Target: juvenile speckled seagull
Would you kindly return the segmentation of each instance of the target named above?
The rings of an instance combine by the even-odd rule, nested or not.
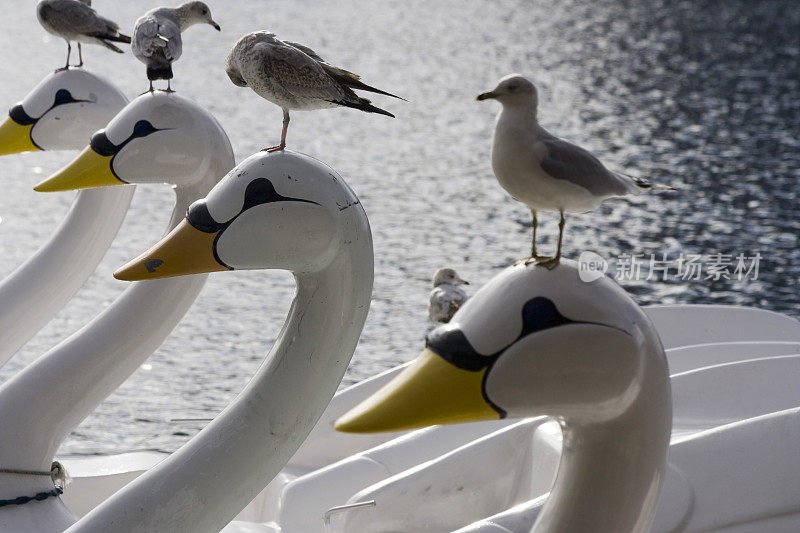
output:
[[[546,131],[537,121],[538,96],[534,84],[521,75],[511,74],[501,79],[493,90],[480,94],[476,100],[495,99],[502,104],[495,128],[491,157],[493,171],[501,186],[515,199],[528,205],[532,215],[533,240],[530,261],[553,269],[560,261],[564,222],[564,212],[579,213],[591,210],[608,198],[654,190],[675,190],[668,186],[653,184],[644,179],[631,177],[608,170],[597,158],[585,149],[558,138]],[[538,256],[536,247],[537,211],[558,211],[560,216],[557,252],[554,257]]]
[[[151,10],[137,20],[135,25],[133,38],[132,49],[135,56],[147,66],[147,76],[150,83],[149,91],[154,92],[153,81],[163,79],[168,81],[167,91],[171,93],[171,80],[173,76],[171,64],[181,57],[182,51],[182,43],[181,32],[193,25],[201,23],[209,24],[220,32],[220,27],[213,19],[209,8],[205,3],[198,1],[192,1],[183,4],[176,8],[162,7]]]
[[[131,38],[119,32],[119,26],[114,22],[99,15],[91,6],[91,0],[40,0],[37,5],[37,18],[46,31],[67,41],[68,51],[66,65],[55,72],[68,70],[71,53],[71,41],[76,41],[78,45],[79,61],[77,67],[83,67],[81,43],[98,44],[118,53],[124,52],[111,42],[131,43]]]
[[[467,301],[468,297],[460,286],[469,284],[469,282],[459,277],[457,273],[451,268],[441,268],[436,271],[433,280],[433,289],[430,294],[430,298],[428,310],[430,320],[437,325],[449,322],[460,307]]]
[[[286,136],[290,119],[288,110],[312,110],[344,106],[395,118],[393,114],[372,105],[368,99],[357,96],[352,89],[359,89],[401,99],[397,96],[362,83],[358,75],[327,63],[315,52],[307,46],[287,41],[282,41],[269,31],[256,31],[244,36],[234,46],[226,59],[226,70],[232,82],[239,87],[249,87],[260,96],[283,108],[283,122],[280,144],[263,150],[269,152],[283,150],[286,145]]]

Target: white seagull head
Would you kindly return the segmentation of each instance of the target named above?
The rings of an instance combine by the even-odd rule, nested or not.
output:
[[[454,285],[463,284],[469,284],[469,282],[459,277],[453,268],[439,268],[436,272],[433,278],[433,286],[437,287],[444,284],[450,284]]]
[[[533,103],[534,109],[538,104],[538,94],[535,85],[529,80],[523,76],[518,74],[511,74],[502,78],[493,90],[480,94],[477,98],[478,101],[493,99],[497,100],[505,106],[510,105],[522,105],[529,106]]]
[[[203,23],[208,24],[215,28],[218,32],[222,28],[213,20],[210,9],[204,2],[198,1],[192,1],[180,6],[185,9],[187,18],[186,22],[186,26]]]

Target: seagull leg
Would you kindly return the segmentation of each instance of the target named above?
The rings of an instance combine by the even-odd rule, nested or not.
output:
[[[171,93],[176,92],[171,89],[171,79],[167,79],[168,87],[166,91],[167,93]]]
[[[64,67],[56,69],[55,71],[56,73],[70,69],[69,68],[69,63],[71,52],[71,45],[69,41],[67,41],[68,49],[66,64]]]
[[[545,267],[551,270],[559,264],[561,256],[562,241],[563,237],[563,232],[565,224],[565,220],[563,211],[560,211],[559,232],[557,247],[557,252],[555,257],[550,258],[545,261],[538,262],[537,264]]]
[[[290,120],[289,111],[285,109],[283,111],[283,123],[282,127],[281,140],[279,145],[271,147],[266,148],[261,151],[271,152],[280,151],[284,150],[286,143],[286,137]]]
[[[82,51],[81,44],[82,43],[78,42],[77,47],[78,47],[79,57],[79,65],[78,63],[77,67],[81,67],[83,66]]]
[[[536,242],[538,223],[537,212],[531,208],[532,220],[532,228],[533,232],[531,256],[523,262],[526,266],[532,263],[537,264],[542,264],[553,260],[553,258],[548,256],[542,256],[537,253]]]
[[[538,224],[537,212],[533,209],[531,209],[532,221],[532,233],[533,231],[532,242],[531,255],[528,259],[523,262],[527,265],[533,262],[537,262],[540,258],[537,252],[536,244],[536,240]]]
[[[153,85],[153,81],[151,79],[149,82],[149,90],[142,93],[139,96],[150,93],[154,93],[155,90]]]

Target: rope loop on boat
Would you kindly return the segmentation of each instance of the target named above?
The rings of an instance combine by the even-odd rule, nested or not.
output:
[[[33,496],[22,496],[8,500],[0,500],[0,508],[12,505],[22,505],[34,501],[41,501],[51,497],[56,497],[62,494],[63,490],[60,488],[55,488],[52,490],[38,493]]]
[[[50,477],[54,485],[54,489],[49,491],[40,492],[32,496],[22,496],[12,499],[4,500],[0,500],[0,507],[15,505],[23,505],[33,501],[42,501],[51,497],[57,497],[63,494],[64,489],[69,482],[69,477],[63,465],[57,461],[53,461],[50,471],[42,471],[18,469],[0,468],[0,473],[19,475],[44,476]]]

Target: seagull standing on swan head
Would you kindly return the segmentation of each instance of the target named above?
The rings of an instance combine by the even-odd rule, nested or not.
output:
[[[137,20],[134,29],[132,48],[134,55],[147,66],[147,76],[150,83],[150,92],[154,91],[153,84],[154,80],[164,79],[168,81],[167,92],[171,92],[171,80],[173,76],[171,64],[182,56],[182,41],[181,32],[195,24],[203,23],[208,24],[220,32],[220,27],[213,19],[209,8],[204,2],[192,1],[183,4],[176,8],[162,7],[151,10]]]
[[[458,310],[467,301],[468,296],[460,286],[469,284],[469,282],[463,279],[451,268],[441,268],[436,271],[433,280],[433,289],[430,294],[430,300],[428,310],[430,319],[434,324],[438,325],[449,322]]]
[[[515,199],[529,206],[532,216],[533,240],[530,261],[551,269],[560,261],[565,212],[580,213],[595,209],[604,199],[655,190],[675,190],[671,187],[649,183],[646,179],[635,178],[608,170],[594,155],[582,148],[552,135],[539,124],[537,118],[538,97],[535,84],[519,74],[511,74],[501,79],[493,90],[480,94],[476,100],[495,99],[503,105],[497,119],[491,155],[493,171],[501,186]],[[536,247],[537,211],[556,211],[560,213],[559,233],[556,256],[552,257],[539,256]]]
[[[91,0],[40,0],[37,5],[37,18],[46,31],[67,41],[68,48],[67,61],[65,66],[56,70],[58,72],[68,69],[71,52],[71,41],[76,41],[78,45],[79,61],[77,67],[83,67],[81,43],[101,45],[117,53],[124,52],[111,42],[115,42],[127,44],[131,42],[131,38],[119,32],[119,26],[114,22],[99,15],[91,6]]]
[[[282,108],[283,112],[283,123],[280,144],[263,150],[269,152],[284,150],[286,143],[286,136],[290,119],[288,110],[312,110],[344,106],[368,112],[381,114],[394,118],[394,115],[371,104],[370,100],[357,96],[353,89],[361,90],[401,99],[397,96],[363,83],[358,75],[325,62],[315,51],[301,44],[278,39],[275,34],[268,31],[257,31],[243,36],[234,46],[226,59],[226,71],[232,82],[239,87],[249,87],[260,96]]]

